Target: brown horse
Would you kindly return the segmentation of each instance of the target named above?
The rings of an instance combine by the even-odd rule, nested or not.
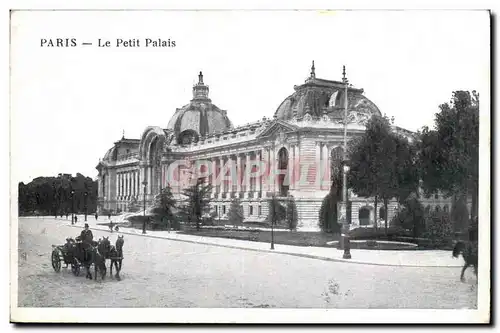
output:
[[[110,267],[110,276],[113,277],[113,266],[115,266],[116,272],[115,276],[117,280],[121,279],[119,274],[121,270],[123,257],[123,251],[124,239],[123,235],[118,237],[114,247],[111,245],[108,237],[104,237],[103,242],[103,246],[106,250],[105,255],[105,259],[110,259],[111,262]]]
[[[116,245],[111,248],[110,257],[111,261],[110,268],[110,275],[112,276],[113,269],[113,265],[114,265],[116,269],[116,273],[115,277],[119,280],[121,280],[119,274],[121,270],[122,266],[123,254],[124,236],[122,235],[123,236],[118,236],[117,240],[115,244]]]
[[[473,266],[476,277],[477,279],[478,269],[478,242],[469,241],[463,242],[465,241],[458,241],[454,247],[452,255],[456,258],[462,253],[465,263],[463,267],[461,272],[460,279],[463,283],[465,281],[464,276],[465,271],[469,266]]]

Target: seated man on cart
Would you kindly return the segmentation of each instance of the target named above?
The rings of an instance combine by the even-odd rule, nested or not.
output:
[[[93,242],[93,236],[92,232],[89,228],[89,224],[85,223],[84,230],[83,229],[80,235],[80,239],[83,243],[92,244]]]

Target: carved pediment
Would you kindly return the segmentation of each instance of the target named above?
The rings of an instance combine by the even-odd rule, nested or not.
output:
[[[280,135],[282,136],[286,133],[292,132],[299,128],[295,125],[290,124],[279,120],[277,120],[272,123],[259,134],[258,137],[268,137],[275,136],[279,137]],[[282,133],[284,134],[279,134]]]

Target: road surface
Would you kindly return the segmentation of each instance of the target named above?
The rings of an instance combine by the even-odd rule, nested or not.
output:
[[[51,263],[51,244],[62,245],[66,237],[78,235],[82,229],[69,226],[69,221],[65,222],[39,218],[19,218],[19,233],[18,306],[23,307],[216,307],[248,308],[257,307],[288,308],[395,308],[450,309],[477,308],[477,286],[471,269],[466,272],[467,283],[459,282],[460,268],[425,268],[378,266],[326,261],[279,254],[265,253],[131,235],[125,235],[124,258],[120,281],[110,278],[108,261],[108,275],[104,281],[90,281],[82,274],[78,277],[73,276],[70,270],[63,267],[59,273],[54,272]],[[114,242],[118,234],[102,231],[93,231],[95,239],[107,235]]]

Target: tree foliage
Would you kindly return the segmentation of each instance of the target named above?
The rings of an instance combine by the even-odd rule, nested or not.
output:
[[[348,184],[357,195],[368,197],[374,197],[382,199],[386,213],[390,199],[397,198],[399,202],[404,202],[411,193],[417,192],[419,179],[418,169],[416,157],[416,147],[411,144],[408,139],[394,132],[391,127],[389,120],[385,117],[373,116],[368,123],[365,133],[358,140],[354,140],[349,147],[350,163],[350,170],[348,174]],[[385,214],[385,225],[387,231],[388,214]]]
[[[472,215],[477,217],[478,174],[479,152],[479,95],[474,91],[454,91],[450,102],[439,106],[440,112],[435,115],[435,124],[434,129],[424,128],[420,134],[421,140],[419,150],[420,156],[419,161],[424,192],[428,195],[440,191],[447,196],[456,195],[472,195]]]
[[[172,222],[175,218],[174,210],[176,209],[176,201],[173,196],[170,185],[166,187],[164,189],[163,187],[160,193],[155,196],[154,200],[154,204],[152,209],[152,213],[159,216],[161,221],[163,225],[169,222]]]
[[[425,229],[425,217],[424,208],[420,201],[415,196],[411,196],[405,200],[402,208],[393,218],[394,225],[408,229],[412,231],[413,237],[419,237]]]
[[[202,222],[202,216],[208,214],[210,210],[210,194],[212,190],[212,185],[206,183],[201,179],[197,179],[195,184],[183,190],[183,194],[186,198],[184,205],[180,207],[180,212],[185,219],[189,222],[196,222],[196,229],[199,230]]]
[[[281,203],[277,196],[273,195],[269,200],[268,202],[269,212],[267,218],[267,219],[271,224],[276,225],[278,224],[285,219],[286,215],[286,209]]]
[[[430,239],[434,244],[439,245],[445,245],[451,242],[453,234],[453,229],[451,221],[449,214],[441,211],[437,212],[433,210],[425,219],[425,229],[424,236]]]
[[[229,207],[228,216],[229,222],[235,225],[242,225],[244,219],[244,215],[243,208],[239,199],[238,198],[234,198],[231,202]]]
[[[337,165],[332,165],[331,170],[331,186],[329,192],[325,197],[322,202],[319,213],[319,225],[320,229],[324,232],[331,232],[335,234],[340,233],[340,229],[341,227],[337,220],[338,220],[337,209],[337,203],[342,200],[342,192],[343,188],[342,183],[342,163]]]
[[[77,172],[76,177],[72,177],[71,175],[61,174],[57,177],[37,177],[27,184],[20,182],[18,186],[18,206],[20,215],[28,215],[37,212],[44,215],[60,215],[73,212],[78,213],[88,213],[95,212],[97,208],[97,192],[98,186],[96,181]]]

